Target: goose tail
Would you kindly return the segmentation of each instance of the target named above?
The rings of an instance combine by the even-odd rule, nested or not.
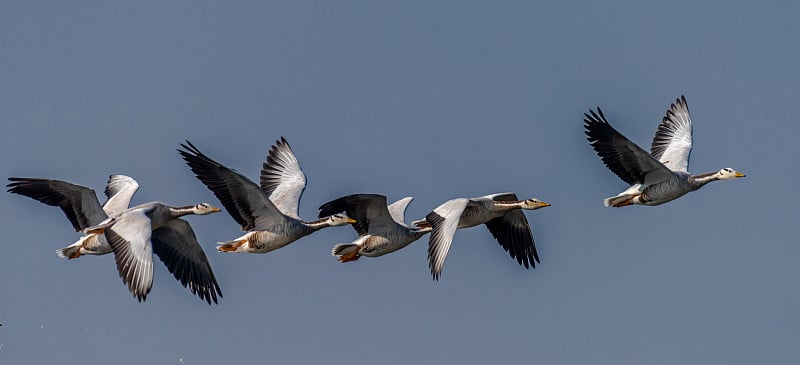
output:
[[[355,244],[349,243],[342,243],[334,246],[332,250],[332,255],[337,257],[339,261],[343,263],[358,260],[361,256],[358,254],[359,250],[359,246]]]
[[[80,250],[81,246],[81,242],[80,241],[69,246],[56,250],[57,255],[61,258],[69,259],[73,259],[81,256]]]

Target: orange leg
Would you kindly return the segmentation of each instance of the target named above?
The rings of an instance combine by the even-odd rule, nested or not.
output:
[[[621,207],[631,205],[633,205],[633,200],[639,196],[640,195],[635,195],[628,199],[618,203],[614,204],[613,207]]]
[[[248,242],[245,240],[240,240],[231,244],[225,244],[218,247],[218,250],[224,252],[230,252],[237,251],[237,249],[245,243]]]
[[[354,261],[358,260],[361,256],[356,253],[358,252],[353,252],[355,253],[350,253],[339,256],[338,259],[342,263]]]

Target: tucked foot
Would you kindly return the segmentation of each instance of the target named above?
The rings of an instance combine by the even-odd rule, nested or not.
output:
[[[233,241],[222,244],[217,247],[218,251],[225,252],[234,252],[245,243],[248,242],[245,240],[240,240],[236,241]]]
[[[633,200],[635,197],[635,196],[630,198],[613,204],[612,206],[615,207],[621,207],[631,205],[633,205]]]
[[[355,252],[351,253],[347,253],[339,256],[338,259],[340,262],[344,263],[358,260],[361,256],[356,253],[358,252]]]

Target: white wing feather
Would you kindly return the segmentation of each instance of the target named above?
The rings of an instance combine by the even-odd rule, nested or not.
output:
[[[298,210],[299,202],[306,185],[306,177],[302,170],[298,161],[287,141],[282,137],[280,141],[273,145],[262,168],[260,182],[261,188],[277,208],[284,214],[300,220]]]
[[[150,240],[151,236],[151,221],[145,214],[145,209],[133,209],[119,216],[105,231],[106,239],[113,250],[119,274],[123,281],[128,287],[130,292],[141,301],[145,299],[152,286],[153,276],[152,249]]]
[[[113,217],[125,210],[129,207],[131,199],[140,186],[138,184],[133,178],[122,175],[111,175],[104,192],[108,199],[103,206],[103,209],[107,215]]]
[[[688,165],[692,147],[692,124],[688,108],[685,97],[681,96],[670,107],[658,128],[653,140],[651,147],[651,155],[673,171],[677,171],[688,172]]]
[[[394,221],[401,225],[405,225],[404,216],[406,210],[408,206],[413,199],[413,197],[405,197],[389,205],[387,208],[390,215]]]
[[[444,262],[449,251],[455,232],[458,227],[461,215],[470,200],[463,198],[458,198],[446,202],[438,207],[426,217],[433,227],[429,241],[428,254],[429,267],[435,280],[440,276]]]

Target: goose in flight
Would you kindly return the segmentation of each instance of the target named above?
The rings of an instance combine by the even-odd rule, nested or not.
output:
[[[120,276],[131,292],[140,301],[144,301],[151,288],[153,279],[152,262],[152,252],[156,253],[176,279],[193,293],[210,304],[212,300],[217,304],[217,296],[223,296],[210,265],[189,224],[178,217],[189,214],[208,214],[221,210],[206,203],[193,206],[175,208],[156,202],[147,203],[131,208],[127,208],[131,197],[139,185],[132,179],[119,175],[112,175],[105,193],[111,196],[102,208],[93,189],[62,181],[48,179],[10,178],[9,191],[30,197],[46,204],[61,207],[76,229],[92,239],[84,239],[83,242],[99,244],[95,247],[80,246],[77,252],[95,254],[114,253]]]
[[[432,226],[428,249],[428,264],[434,280],[438,280],[453,239],[456,229],[471,227],[484,223],[497,241],[518,263],[526,268],[533,267],[538,263],[539,259],[528,222],[522,210],[535,210],[551,205],[534,198],[520,201],[514,193],[501,193],[473,198],[459,198],[450,200],[437,207],[422,220],[413,222],[418,227]]]
[[[296,158],[287,141],[282,137],[270,149],[261,171],[260,186],[239,173],[217,162],[204,154],[187,140],[178,151],[198,179],[211,190],[220,201],[234,220],[240,224],[245,234],[233,240],[220,243],[218,250],[224,252],[266,253],[285,246],[322,228],[349,224],[357,222],[343,214],[335,214],[315,221],[305,222],[298,215],[299,201],[306,185],[306,178]]]
[[[217,296],[222,297],[221,291],[205,254],[198,242],[189,222],[179,218],[188,214],[203,215],[219,212],[220,209],[207,203],[200,203],[193,206],[174,207],[158,202],[149,202],[127,209],[83,231],[89,234],[103,234],[113,251],[119,275],[130,291],[140,302],[145,300],[152,287],[153,277],[152,253],[155,252],[182,285],[208,303],[217,303]]]
[[[584,114],[585,132],[591,145],[608,168],[620,178],[631,186],[622,193],[604,200],[604,206],[620,207],[634,204],[655,206],[668,202],[696,190],[713,181],[740,178],[746,175],[730,168],[724,168],[718,171],[693,176],[687,171],[692,145],[692,122],[685,97],[681,96],[670,107],[658,128],[652,142],[649,154],[617,131],[608,122],[598,106],[597,113]]]
[[[344,243],[335,245],[331,253],[342,263],[358,260],[361,256],[378,257],[402,249],[432,230],[430,226],[423,227],[406,225],[404,221],[405,210],[413,198],[406,197],[395,202],[388,206],[386,196],[377,194],[353,194],[336,199],[320,206],[319,216],[322,217],[341,212],[345,212],[348,217],[352,217],[356,222],[352,225],[360,237],[351,243]]]
[[[98,208],[92,204],[84,204],[80,202],[96,199],[96,194],[91,188],[59,180],[35,178],[10,178],[9,192],[29,197],[48,205],[61,207],[77,232],[99,223],[107,216],[113,216],[128,208],[132,197],[139,187],[138,183],[132,178],[124,175],[111,175],[104,191],[108,201],[102,206],[102,213],[91,210]],[[113,252],[103,235],[89,234],[81,237],[73,244],[56,251],[59,257],[70,259],[78,258],[82,255],[103,255]]]

